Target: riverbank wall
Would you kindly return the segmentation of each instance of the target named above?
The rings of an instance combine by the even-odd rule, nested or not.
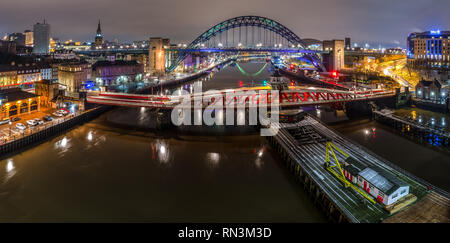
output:
[[[39,127],[34,128],[27,134],[23,133],[9,141],[4,142],[3,140],[0,146],[0,156],[4,156],[10,154],[19,152],[25,149],[30,147],[41,143],[52,137],[57,136],[66,132],[72,128],[92,120],[112,108],[108,106],[100,106],[95,108],[94,108],[75,116],[62,118],[45,124]]]

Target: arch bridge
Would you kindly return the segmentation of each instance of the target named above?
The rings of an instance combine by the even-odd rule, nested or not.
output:
[[[302,39],[287,27],[276,21],[265,17],[255,16],[241,16],[232,18],[215,25],[204,32],[188,45],[182,47],[174,50],[175,53],[171,64],[166,71],[169,72],[173,71],[193,50],[197,51],[206,50],[229,52],[244,52],[248,51],[255,52],[274,52],[299,53],[306,60],[319,70],[326,71],[316,51],[308,50]]]

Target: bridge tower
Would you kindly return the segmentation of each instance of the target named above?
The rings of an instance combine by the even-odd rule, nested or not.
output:
[[[344,68],[344,40],[327,40],[323,41],[323,50],[325,51],[329,51],[329,54],[325,54],[323,60],[325,66],[327,70],[334,71],[338,71]]]
[[[150,75],[163,75],[165,74],[166,58],[166,51],[170,46],[170,40],[159,37],[152,37],[150,38],[149,53],[149,69]]]

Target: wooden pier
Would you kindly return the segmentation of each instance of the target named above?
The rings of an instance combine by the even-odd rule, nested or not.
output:
[[[364,222],[368,223],[375,222],[382,222],[398,214],[391,214],[383,208],[383,205],[370,203],[353,190],[345,187],[337,178],[324,168],[325,158],[325,141],[331,141],[352,157],[367,166],[372,166],[398,177],[410,185],[410,192],[417,197],[417,202],[402,209],[399,213],[410,209],[432,192],[448,201],[450,196],[447,192],[432,186],[428,183],[412,175],[355,143],[345,138],[315,118],[307,115],[304,120],[294,123],[283,123],[275,125],[272,129],[279,129],[277,135],[267,138],[273,147],[278,152],[288,168],[319,208],[323,210],[325,214],[331,222]],[[292,134],[292,129],[303,129],[306,139],[296,133],[295,138]],[[441,220],[445,217],[445,210],[439,210],[441,216],[434,219]],[[450,206],[443,202],[439,205],[449,210]],[[421,222],[432,222],[425,216]],[[338,155],[339,160],[343,160],[342,155]],[[410,222],[407,218],[402,222]]]
[[[433,127],[418,123],[414,121],[404,119],[395,115],[391,112],[387,110],[382,110],[378,111],[373,111],[373,119],[379,122],[389,126],[393,128],[400,133],[405,136],[423,143],[432,145],[437,147],[441,147],[445,149],[450,149],[450,134],[445,131],[444,129],[440,129],[436,127]]]

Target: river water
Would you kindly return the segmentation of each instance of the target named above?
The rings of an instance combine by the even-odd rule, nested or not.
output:
[[[190,136],[164,133],[156,134],[150,131],[122,128],[106,120],[113,115],[114,110],[95,120],[18,154],[3,158],[0,162],[0,222],[326,222],[325,217],[312,203],[310,199],[283,166],[278,156],[258,134],[241,136]],[[261,82],[269,77],[266,69],[257,76],[250,76],[263,67],[264,63],[250,63],[240,65],[247,72],[246,76],[233,65],[215,74],[204,83],[204,88],[217,89]],[[140,121],[149,114],[136,109],[128,115],[128,121]]]
[[[0,160],[0,222],[326,222],[325,216],[314,206],[303,190],[284,167],[279,157],[258,133],[191,135],[179,133],[175,130],[154,133],[150,130],[126,128],[122,125],[126,120],[128,125],[143,125],[150,121],[149,113],[144,109],[118,108],[68,132],[27,150]],[[382,125],[366,120],[356,120],[332,126],[337,130],[392,162],[446,190],[450,189],[448,174],[450,164],[448,155],[405,139]],[[270,77],[266,69],[254,77],[265,63],[244,63],[240,65],[245,72],[233,65],[203,79],[203,90],[220,89],[261,84]],[[180,89],[191,90],[188,84],[166,91],[172,93]],[[346,116],[327,114],[336,120],[346,120]]]

